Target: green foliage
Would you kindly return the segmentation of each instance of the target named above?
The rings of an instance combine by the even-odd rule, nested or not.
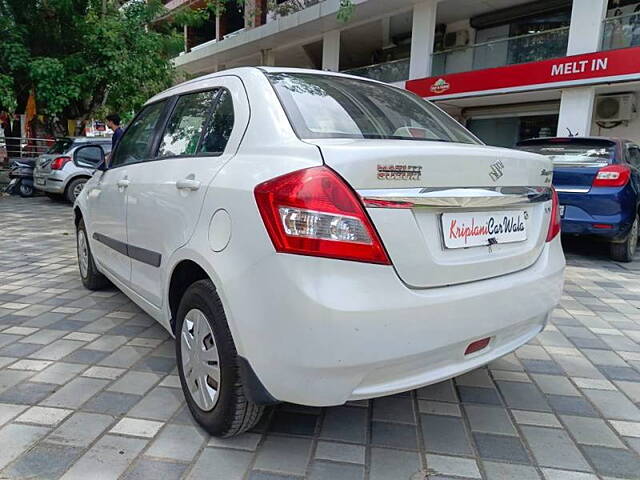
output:
[[[147,25],[165,10],[160,0],[135,1],[106,0],[103,7],[103,0],[0,0],[0,30],[2,37],[0,44],[0,110],[23,111],[30,91],[35,89],[38,112],[62,118],[86,119],[100,109],[127,112],[136,109],[151,96],[171,85],[174,75],[170,60],[181,48],[182,38],[173,25],[156,32]]]

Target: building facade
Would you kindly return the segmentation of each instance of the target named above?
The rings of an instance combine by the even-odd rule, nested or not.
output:
[[[235,66],[263,65],[311,68],[346,72],[391,83],[414,92],[434,102],[454,116],[487,143],[509,147],[526,138],[561,135],[593,135],[625,137],[640,143],[640,117],[637,112],[640,90],[640,0],[354,0],[356,8],[346,23],[339,18],[340,0],[247,0],[244,6],[229,8],[195,32],[185,31],[185,52],[174,60],[177,67],[192,74],[204,74]],[[198,3],[191,0],[172,0],[167,3],[168,8],[188,8]]]

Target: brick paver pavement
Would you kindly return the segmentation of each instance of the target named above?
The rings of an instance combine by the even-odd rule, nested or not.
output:
[[[42,198],[24,199],[3,197],[0,206],[0,478],[83,479],[105,478],[149,479],[354,480],[388,480],[457,478],[579,480],[602,478],[640,478],[640,261],[629,265],[613,263],[590,249],[569,255],[565,293],[550,325],[534,341],[490,365],[449,381],[406,394],[324,409],[285,405],[272,409],[254,431],[229,441],[210,438],[194,425],[185,406],[176,373],[172,340],[166,332],[115,289],[92,293],[82,288],[77,271],[71,207]]]

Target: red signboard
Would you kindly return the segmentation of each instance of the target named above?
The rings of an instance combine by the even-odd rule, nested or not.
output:
[[[521,90],[538,85],[548,87],[552,84],[564,84],[568,82],[581,83],[598,83],[590,80],[636,74],[640,77],[640,46],[622,49],[563,57],[555,59],[452,74],[407,81],[405,88],[421,96],[434,98],[465,93],[507,89]]]

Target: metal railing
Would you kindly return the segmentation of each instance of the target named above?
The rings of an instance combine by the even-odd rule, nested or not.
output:
[[[28,157],[36,157],[48,151],[55,142],[55,139],[49,138],[19,137],[0,137],[0,161],[3,159],[8,159]]]
[[[409,58],[405,58],[361,67],[344,70],[341,72],[389,83],[399,82],[407,80],[409,77],[409,66],[410,62]]]
[[[565,56],[567,50],[569,27],[562,27],[545,31],[479,43],[472,45],[434,52],[432,70],[434,75],[440,75],[509,65],[543,60]]]
[[[603,32],[601,46],[601,50],[607,50],[640,46],[640,11],[608,18],[603,21]]]

